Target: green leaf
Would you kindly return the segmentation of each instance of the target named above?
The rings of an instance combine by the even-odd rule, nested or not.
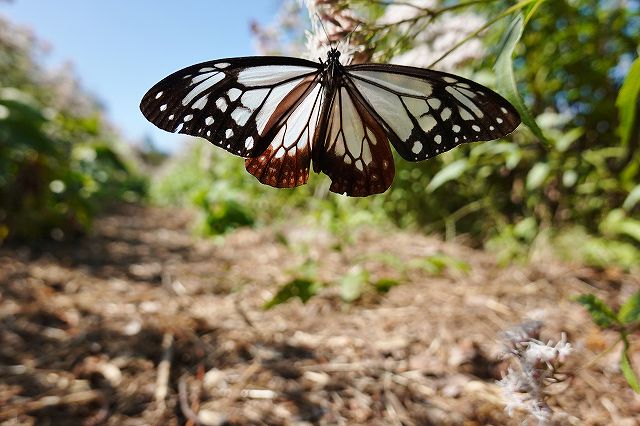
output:
[[[632,189],[629,193],[624,202],[622,207],[626,210],[629,211],[634,208],[637,203],[640,202],[640,185],[638,185]]]
[[[624,348],[621,355],[620,366],[621,371],[623,375],[627,381],[629,385],[636,393],[640,393],[640,382],[638,378],[633,369],[628,353],[629,344],[625,334],[623,336]]]
[[[610,327],[615,324],[619,324],[618,318],[610,308],[600,299],[594,295],[591,294],[579,295],[575,300],[586,308],[591,315],[594,323],[603,328]]]
[[[349,302],[357,300],[362,294],[369,279],[369,275],[367,271],[357,267],[348,272],[340,281],[340,291],[341,297],[344,301]]]
[[[634,239],[640,243],[640,221],[627,217],[623,209],[613,209],[606,217],[603,221],[600,226],[601,231],[608,234],[619,235],[625,235]]]
[[[268,301],[263,306],[264,309],[270,309],[291,299],[297,297],[304,303],[305,303],[318,292],[322,285],[310,279],[302,278],[295,278],[280,288],[274,297]]]
[[[637,120],[638,110],[638,105],[640,97],[640,58],[636,58],[632,64],[616,99],[616,103],[619,113],[619,125],[617,131],[621,139],[621,145],[626,148],[629,144],[634,132],[638,132],[634,124]]]
[[[434,191],[445,183],[449,181],[457,179],[466,171],[468,163],[466,159],[460,159],[449,164],[438,172],[430,181],[426,188],[427,192],[432,192]]]
[[[468,263],[461,260],[442,253],[438,253],[433,255],[422,258],[410,260],[407,265],[411,268],[422,269],[432,274],[441,274],[448,268],[466,273],[470,272],[471,268]]]
[[[543,142],[548,145],[549,143],[532,116],[527,109],[523,100],[518,91],[513,69],[513,56],[515,48],[522,35],[524,28],[524,20],[522,14],[518,13],[510,24],[500,44],[498,58],[494,67],[496,74],[498,88],[505,98],[511,102],[520,114],[523,123]]]
[[[620,308],[617,316],[619,321],[624,324],[628,324],[632,323],[636,321],[640,321],[640,291],[631,296]]]
[[[565,152],[568,148],[584,134],[584,129],[579,127],[578,128],[574,128],[562,134],[562,136],[558,138],[555,142],[556,149],[561,152]]]
[[[530,170],[527,176],[526,181],[526,188],[529,190],[534,190],[540,187],[544,182],[549,173],[550,169],[549,165],[546,163],[536,163]]]
[[[400,281],[390,278],[383,278],[378,280],[377,280],[373,285],[376,291],[380,293],[387,293],[391,288],[396,286],[400,284]]]

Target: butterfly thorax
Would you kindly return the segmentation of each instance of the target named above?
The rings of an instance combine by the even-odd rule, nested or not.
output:
[[[341,53],[337,48],[331,48],[327,55],[327,60],[324,64],[324,70],[326,74],[328,74],[330,80],[334,80],[340,73],[344,72],[343,67],[339,60]]]

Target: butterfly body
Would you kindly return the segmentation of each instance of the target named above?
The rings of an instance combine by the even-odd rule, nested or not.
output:
[[[141,103],[141,110],[147,119],[164,130],[202,137],[234,154],[245,158],[245,168],[261,182],[275,187],[290,188],[307,183],[310,167],[331,177],[331,191],[352,196],[364,196],[383,192],[391,185],[395,172],[391,145],[407,161],[420,161],[442,153],[462,143],[500,138],[514,130],[521,120],[512,105],[490,89],[458,76],[419,68],[382,64],[344,65],[340,63],[340,52],[334,48],[328,52],[326,61],[318,63],[301,59],[269,56],[225,59],[198,64],[182,69],[162,80],[147,92]]]

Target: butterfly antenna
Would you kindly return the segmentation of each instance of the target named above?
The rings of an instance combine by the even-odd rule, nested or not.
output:
[[[360,23],[356,25],[353,30],[350,31],[345,38],[348,45],[349,43],[350,45],[350,38],[353,33],[358,29],[361,24]]]
[[[329,36],[327,31],[319,14],[316,12],[315,14],[322,29],[325,34],[327,41],[330,47],[332,47],[332,43]]]

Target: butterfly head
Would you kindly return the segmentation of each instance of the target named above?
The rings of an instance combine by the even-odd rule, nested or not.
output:
[[[327,59],[329,63],[334,63],[339,62],[340,52],[337,48],[332,47],[329,51],[327,55]]]

